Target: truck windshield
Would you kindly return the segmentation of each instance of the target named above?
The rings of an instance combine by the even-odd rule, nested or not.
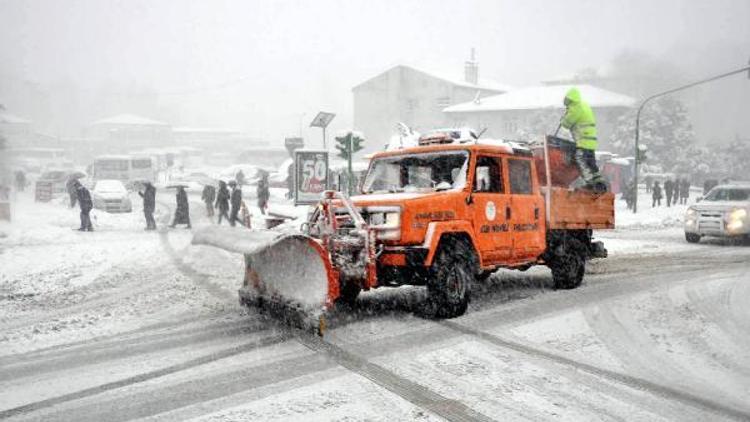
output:
[[[374,160],[366,177],[363,184],[363,193],[404,192],[427,192],[453,189],[460,190],[465,186],[469,155],[467,151],[450,151],[448,152],[414,154],[380,158]]]
[[[750,199],[750,189],[724,188],[720,188],[711,190],[708,194],[704,199],[706,201],[746,201]]]

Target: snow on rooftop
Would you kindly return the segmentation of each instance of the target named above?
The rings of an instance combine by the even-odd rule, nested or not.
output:
[[[475,112],[486,111],[526,110],[552,108],[564,109],[563,99],[568,90],[574,85],[555,85],[551,86],[536,86],[517,89],[503,94],[482,98],[478,102],[472,101],[447,107],[443,111],[447,113]],[[580,90],[582,99],[587,102],[593,107],[632,107],[636,100],[628,96],[589,85],[582,84],[574,86]]]
[[[222,128],[217,128],[195,127],[175,127],[172,132],[179,133],[223,133],[230,134],[239,133],[238,130]]]
[[[447,72],[429,69],[425,69],[425,67],[408,64],[397,64],[379,73],[374,77],[376,77],[395,68],[400,67],[423,73],[438,79],[448,82],[457,86],[480,89],[490,90],[500,92],[506,92],[513,89],[511,86],[505,85],[491,79],[480,77],[477,85],[464,80],[461,76],[452,74]],[[373,78],[370,78],[365,81],[355,86],[355,89],[371,80]]]
[[[130,125],[153,126],[168,126],[168,124],[164,122],[158,121],[135,115],[129,114],[121,114],[106,118],[95,121],[90,124],[91,126],[98,125]]]
[[[7,113],[0,113],[0,123],[11,124],[27,124],[32,122],[33,121],[18,116]]]

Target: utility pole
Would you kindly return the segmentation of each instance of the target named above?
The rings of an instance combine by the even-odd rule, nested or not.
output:
[[[748,66],[725,73],[691,83],[649,96],[643,100],[637,111],[636,117],[635,134],[635,145],[634,176],[634,186],[635,192],[633,206],[633,213],[637,213],[638,193],[639,151],[640,153],[639,142],[640,117],[643,109],[647,103],[654,99],[670,94],[724,78],[743,72],[748,72],[748,78],[750,78],[750,60]]]

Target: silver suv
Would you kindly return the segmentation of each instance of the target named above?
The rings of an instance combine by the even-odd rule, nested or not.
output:
[[[717,186],[710,190],[704,198],[698,200],[696,204],[689,207],[686,213],[684,227],[686,240],[691,243],[698,243],[703,236],[732,237],[743,237],[750,241],[750,184],[731,183]]]

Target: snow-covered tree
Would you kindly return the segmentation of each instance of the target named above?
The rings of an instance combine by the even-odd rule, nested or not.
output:
[[[544,134],[552,134],[559,123],[561,116],[561,111],[558,109],[550,109],[548,110],[537,110],[526,117],[524,121],[520,123],[514,135],[515,140],[527,142],[540,140]]]
[[[691,124],[688,119],[687,109],[682,102],[673,97],[665,97],[655,100],[646,105],[642,112],[640,120],[640,144],[648,146],[647,158],[648,163],[660,165],[665,171],[672,172],[690,168],[691,154],[695,154],[695,135]],[[615,152],[625,155],[633,155],[635,131],[636,108],[619,117],[611,142]]]

